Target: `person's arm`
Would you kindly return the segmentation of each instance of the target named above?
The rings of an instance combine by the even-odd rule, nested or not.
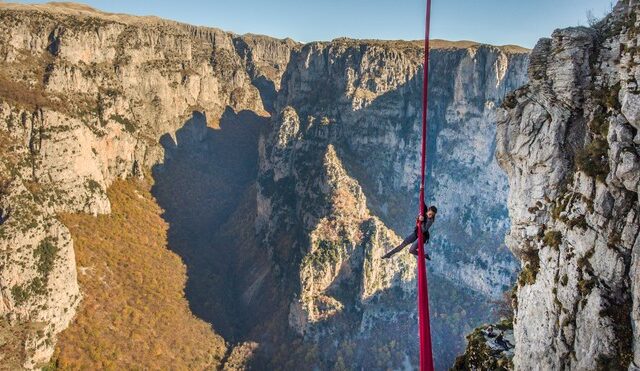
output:
[[[433,224],[435,220],[435,218],[428,219],[428,218],[424,221],[423,225],[423,229],[426,231],[428,231]]]

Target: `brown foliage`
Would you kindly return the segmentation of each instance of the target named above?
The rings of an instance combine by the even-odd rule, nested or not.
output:
[[[33,88],[28,86],[27,84],[15,81],[0,73],[0,97],[13,103],[22,104],[29,108],[42,107],[49,107],[53,106],[52,102],[46,97],[44,90],[40,87]]]
[[[112,214],[95,217],[87,215],[62,215],[62,219],[71,231],[74,241],[79,274],[78,279],[84,296],[74,323],[61,334],[56,353],[59,366],[64,369],[212,369],[219,367],[226,350],[224,340],[213,332],[210,325],[192,316],[183,292],[186,279],[185,266],[177,255],[167,249],[167,224],[160,216],[161,210],[149,192],[149,185],[132,181],[118,181],[107,191],[112,204]]]

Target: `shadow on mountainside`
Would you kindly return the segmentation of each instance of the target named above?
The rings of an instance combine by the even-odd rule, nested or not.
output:
[[[169,223],[168,238],[169,248],[181,256],[187,268],[188,277],[185,293],[194,314],[213,325],[214,329],[228,341],[240,341],[243,335],[256,321],[252,315],[247,315],[247,278],[257,274],[267,276],[269,271],[266,252],[258,248],[254,235],[255,199],[255,186],[258,164],[258,141],[260,134],[268,125],[268,118],[259,116],[249,111],[235,112],[228,108],[222,116],[218,130],[207,126],[206,116],[198,111],[176,132],[175,139],[167,133],[159,140],[165,151],[164,163],[151,169],[155,183],[151,191],[164,211],[163,218]],[[247,261],[251,261],[255,268],[249,273],[241,272]]]
[[[420,146],[420,109],[422,81],[419,73],[395,89],[380,95],[366,106],[356,110],[352,109],[341,85],[331,78],[344,65],[332,64],[322,71],[322,79],[313,82],[314,89],[308,94],[288,94],[289,87],[299,83],[296,78],[298,71],[288,71],[283,78],[283,102],[295,108],[299,117],[330,118],[325,125],[302,125],[303,140],[321,148],[329,144],[334,146],[348,174],[358,182],[367,198],[367,207],[388,226],[403,236],[412,230],[417,201],[418,183],[410,190],[399,188],[398,183],[412,170],[418,173],[419,160],[412,149]],[[452,366],[456,356],[464,349],[466,333],[481,323],[495,320],[499,315],[492,310],[491,297],[474,291],[442,272],[435,272],[433,262],[430,267],[431,314],[435,357],[440,370]],[[466,50],[432,59],[432,68],[437,73],[429,75],[432,86],[429,119],[427,183],[430,188],[428,195],[432,198],[438,184],[438,176],[454,176],[462,189],[473,183],[450,169],[437,145],[438,134],[447,126],[447,111],[449,103],[454,100],[455,82],[450,67],[466,56]],[[382,306],[384,310],[394,312],[394,320],[387,324],[385,320],[375,321],[375,333],[380,335],[374,339],[366,339],[354,332],[352,338],[357,338],[359,343],[352,355],[343,359],[363,368],[381,368],[374,362],[386,352],[401,354],[397,349],[390,351],[382,346],[382,342],[402,344],[410,337],[410,344],[416,344],[415,296],[397,297],[393,291],[385,290],[378,294],[381,301],[390,300]],[[464,230],[465,212],[477,210],[480,206],[470,202],[460,205],[460,211],[444,209],[434,230],[434,236],[456,242],[443,246],[434,239],[430,248],[438,248],[433,253],[449,263],[448,268],[455,267],[457,262],[474,263],[478,250],[487,250],[497,254],[498,239],[487,244],[476,230],[472,235]],[[311,360],[316,349],[326,361],[340,359],[340,350],[332,347],[346,347],[337,343],[338,335],[333,333],[324,339],[327,343],[318,344],[318,339],[314,339],[316,348],[311,347]],[[331,295],[340,300],[345,307],[340,315],[363,314],[348,298],[359,295],[350,285],[337,287]],[[273,359],[289,360],[297,355],[289,349]],[[298,170],[308,166],[309,156],[294,165]],[[299,267],[299,259],[276,259],[288,263],[293,267]],[[417,347],[412,348],[407,350],[413,359],[417,358]],[[274,258],[285,247],[274,245]],[[481,95],[474,104],[482,106],[485,100]],[[301,225],[295,225],[299,235],[305,235]],[[270,366],[277,367],[288,364],[272,361]],[[506,259],[511,258],[510,251],[500,251]],[[404,360],[392,360],[389,364],[400,365]],[[390,138],[389,131],[397,132],[397,138]],[[357,354],[362,349],[367,349],[369,354]],[[287,188],[281,187],[277,190],[281,194]],[[342,104],[346,105],[343,110],[335,107]],[[389,302],[400,307],[391,309]]]

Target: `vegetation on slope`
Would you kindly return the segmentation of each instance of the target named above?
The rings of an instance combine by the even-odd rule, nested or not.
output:
[[[11,324],[3,317],[0,321],[0,370],[19,370],[23,368],[23,364],[26,357],[25,343],[28,339],[30,335],[42,329],[42,324],[37,322],[25,323]]]
[[[490,370],[503,371],[514,369],[512,360],[513,352],[495,348],[490,345],[487,336],[485,335],[489,325],[484,325],[475,329],[472,333],[467,336],[467,348],[464,354],[458,357],[454,365],[451,370]],[[513,328],[512,319],[505,319],[494,326],[496,332],[512,332]]]
[[[193,316],[184,297],[186,270],[179,257],[167,249],[167,224],[160,216],[162,211],[149,192],[150,185],[145,182],[131,181],[118,181],[112,185],[108,192],[113,214],[95,217],[88,215],[61,215],[62,220],[69,228],[74,239],[79,275],[78,279],[84,296],[74,323],[61,334],[56,352],[57,364],[61,369],[202,369],[219,367],[226,350],[224,340],[213,332],[209,325]]]

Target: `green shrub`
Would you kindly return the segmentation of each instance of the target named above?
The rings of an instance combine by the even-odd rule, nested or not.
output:
[[[614,248],[620,244],[622,240],[621,235],[621,234],[614,230],[609,236],[607,243],[608,247],[613,248]]]
[[[104,94],[109,97],[113,98],[121,94],[118,90],[112,88],[108,88],[103,90]]]
[[[574,199],[575,193],[567,191],[566,192],[566,188],[563,194],[562,192],[553,202],[551,209],[551,214],[552,218],[557,220],[561,219],[560,216],[561,213],[567,210],[567,209]]]
[[[137,129],[136,125],[132,122],[126,118],[120,115],[112,115],[110,118],[123,126],[126,132],[133,133],[135,133]]]
[[[578,259],[577,264],[578,268],[582,270],[587,270],[591,269],[589,259],[594,255],[595,251],[593,248],[587,252],[584,256]]]
[[[9,188],[11,184],[11,180],[2,176],[0,176],[0,197],[4,196],[8,194]]]
[[[589,124],[589,128],[592,133],[598,134],[605,138],[607,137],[609,128],[609,122],[606,114],[600,111],[594,115],[593,119]]]
[[[13,299],[18,306],[21,305],[29,299],[30,295],[29,291],[24,288],[20,285],[16,285],[11,288],[11,292]]]
[[[571,220],[567,223],[570,228],[578,227],[584,230],[585,230],[589,227],[588,226],[585,215],[581,215]]]
[[[523,268],[518,278],[518,282],[520,286],[534,284],[536,280],[539,271],[540,265],[539,255],[537,249],[532,251],[526,252],[523,256],[524,264]]]
[[[16,305],[23,305],[32,295],[44,295],[46,292],[49,276],[50,273],[53,269],[57,255],[58,249],[51,238],[47,238],[40,242],[40,243],[33,253],[34,258],[36,258],[36,267],[39,275],[23,285],[16,285],[11,288],[11,293]]]
[[[52,359],[47,363],[40,366],[40,371],[56,371],[60,370],[58,363],[58,361],[54,359]],[[46,340],[50,342],[50,340],[48,339]]]
[[[101,185],[96,181],[92,179],[88,179],[86,183],[87,190],[88,188],[91,193],[101,193],[102,189]]]
[[[37,260],[37,267],[38,271],[42,277],[47,277],[53,268],[58,251],[58,247],[54,244],[52,238],[47,238],[40,242],[40,243],[34,252],[34,256]]]
[[[596,138],[584,148],[576,153],[576,164],[579,169],[588,175],[597,179],[603,182],[608,174],[610,170],[608,162],[608,143],[606,139]]]
[[[341,246],[337,243],[330,241],[322,240],[318,242],[318,247],[315,252],[304,257],[306,261],[317,266],[323,266],[328,265],[335,264],[339,262],[341,258]]]
[[[620,81],[606,91],[607,93],[605,97],[605,101],[604,102],[606,107],[610,109],[619,111],[621,109],[621,105],[618,98],[621,87]]]
[[[471,334],[467,336],[467,347],[464,354],[456,358],[455,365],[450,369],[454,371],[465,370],[509,370],[513,369],[512,360],[508,358],[503,354],[497,354],[487,345],[487,341],[483,333],[487,326],[483,326],[475,329]]]
[[[622,303],[611,303],[599,313],[601,317],[606,317],[610,318],[613,325],[616,336],[616,341],[615,345],[616,349],[615,355],[608,357],[602,357],[598,359],[598,365],[603,369],[612,370],[617,369],[622,370],[626,370],[633,359],[633,344],[634,338],[631,318],[632,306],[631,300],[627,299]]]
[[[508,330],[513,330],[513,317],[511,318],[506,318],[497,324],[496,323],[496,328],[499,330],[505,331]]]
[[[502,108],[509,109],[514,109],[517,105],[518,102],[515,93],[511,93],[506,95],[502,103]]]
[[[578,290],[583,298],[586,298],[591,292],[596,283],[594,278],[590,278],[588,279],[582,279],[578,281]]]
[[[560,245],[562,241],[562,236],[561,232],[557,231],[548,231],[544,234],[543,241],[544,244],[553,248],[558,251]]]
[[[585,196],[582,196],[581,198],[584,203],[586,204],[587,210],[589,213],[593,213],[594,211],[594,201],[591,199]]]

